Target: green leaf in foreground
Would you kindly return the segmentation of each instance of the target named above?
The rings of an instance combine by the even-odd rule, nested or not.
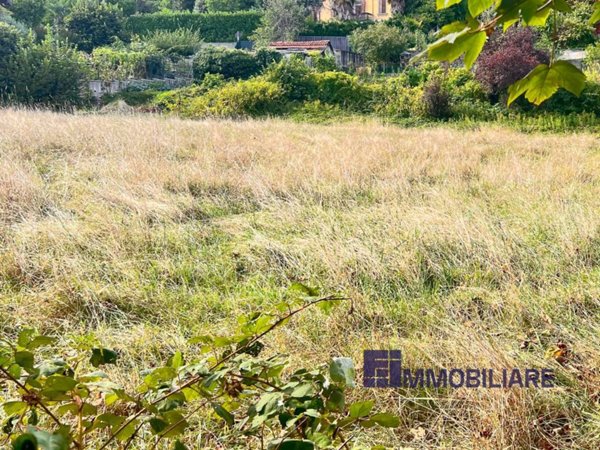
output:
[[[354,387],[355,371],[354,365],[352,359],[345,357],[337,357],[332,359],[329,368],[331,378],[334,382],[342,384],[343,386]]]
[[[585,75],[573,65],[565,61],[557,61],[550,65],[542,64],[533,69],[526,77],[510,86],[508,104],[509,105],[519,97],[524,94],[526,99],[535,105],[539,105],[550,97],[561,87],[578,96],[585,87]]]
[[[453,62],[464,54],[464,64],[469,70],[481,52],[487,39],[487,34],[483,31],[474,31],[467,27],[465,29],[447,34],[429,46],[427,51],[430,58],[434,60]]]
[[[357,402],[351,405],[349,409],[350,417],[355,418],[359,418],[364,417],[369,415],[374,405],[374,401],[364,401],[362,402]]]
[[[370,419],[379,425],[385,427],[391,428],[395,428],[400,425],[400,421],[399,417],[393,415],[388,413],[379,413],[370,417]]]
[[[468,8],[470,13],[474,18],[489,8],[494,4],[494,0],[468,0]]]
[[[593,26],[594,25],[599,22],[600,22],[600,1],[596,1],[594,5],[594,10],[591,17],[589,21],[589,24]]]

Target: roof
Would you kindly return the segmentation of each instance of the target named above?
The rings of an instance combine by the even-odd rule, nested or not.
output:
[[[277,49],[286,50],[323,50],[331,45],[329,40],[318,40],[316,41],[284,41],[272,42],[269,47]]]

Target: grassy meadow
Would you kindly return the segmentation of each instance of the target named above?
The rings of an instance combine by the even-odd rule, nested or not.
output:
[[[267,349],[287,351],[297,367],[324,363],[332,356],[351,356],[360,368],[363,349],[402,348],[405,367],[551,367],[559,374],[557,389],[353,390],[356,399],[375,398],[378,407],[401,415],[399,429],[367,432],[357,438],[366,448],[377,443],[393,448],[550,449],[597,449],[600,439],[600,136],[591,134],[526,134],[498,127],[406,129],[374,123],[300,124],[277,120],[253,121],[192,121],[148,116],[74,115],[0,109],[0,318],[4,334],[29,326],[74,342],[98,341],[126,355],[115,372],[129,386],[140,382],[139,370],[166,358],[174,348],[186,348],[187,337],[226,329],[238,314],[276,304],[294,280],[319,287],[323,293],[343,293],[352,299],[353,308],[343,307],[329,317],[316,308],[300,316],[269,338]]]

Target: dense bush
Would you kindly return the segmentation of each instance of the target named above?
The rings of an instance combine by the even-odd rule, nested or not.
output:
[[[205,5],[206,9],[209,13],[228,12],[234,12],[248,10],[255,6],[255,2],[252,0],[205,0]]]
[[[451,114],[450,95],[440,78],[435,77],[428,81],[428,83],[424,86],[422,99],[424,111],[427,116],[434,119],[445,119],[449,118]]]
[[[545,28],[545,40],[551,42],[554,34],[556,31],[559,46],[563,48],[582,48],[596,41],[595,27],[589,23],[589,18],[591,17],[593,9],[593,1],[585,0],[572,0],[569,4],[571,8],[571,12],[565,12],[557,21],[557,26],[555,31],[553,22],[554,18],[551,16]]]
[[[268,48],[259,48],[254,54],[254,58],[255,56],[257,62],[262,69],[274,63],[281,61],[283,57],[282,54],[275,50]]]
[[[70,14],[66,18],[66,27],[70,41],[76,45],[78,49],[88,52],[90,52],[96,47],[109,45],[116,39],[123,37],[123,22],[122,13],[118,6],[96,0],[80,0],[74,7]]]
[[[253,79],[229,83],[220,88],[210,91],[204,95],[192,101],[189,112],[192,117],[225,117],[229,118],[246,117],[252,117],[278,114],[283,110],[285,103],[285,98],[283,90],[278,84],[260,79]]]
[[[173,31],[182,28],[198,32],[205,42],[230,42],[234,40],[236,32],[240,31],[243,37],[249,37],[256,29],[260,23],[261,13],[254,11],[242,11],[233,13],[208,13],[204,14],[192,13],[167,13],[138,15],[127,18],[125,26],[127,30],[133,34],[144,35],[157,30],[164,30]]]
[[[42,24],[42,22],[46,13],[46,9],[45,0],[11,0],[10,5],[10,9],[15,19],[20,22],[25,24],[30,27],[35,28]]]
[[[488,92],[496,97],[500,94],[505,92],[510,85],[524,77],[537,65],[548,61],[548,55],[535,48],[535,36],[530,28],[513,28],[505,34],[495,33],[489,43],[483,51],[478,60],[476,71],[476,77],[482,84]]]
[[[246,51],[207,47],[197,54],[194,60],[193,67],[194,79],[198,81],[202,80],[206,74],[221,74],[227,79],[231,78],[246,79],[259,73],[263,68],[254,54]]]
[[[128,49],[117,49],[110,47],[100,47],[93,50],[90,60],[90,64],[92,69],[92,77],[104,80],[121,80],[129,78],[153,78],[163,75],[165,68],[164,56],[140,51],[136,51]]]
[[[82,94],[87,76],[87,66],[85,61],[78,52],[70,46],[55,40],[53,36],[49,34],[41,43],[34,43],[28,39],[11,59],[3,94],[3,100],[28,105],[38,105],[59,108],[65,108],[82,104],[87,98]]]
[[[170,54],[174,54],[182,56],[190,56],[195,54],[201,47],[202,43],[202,39],[196,31],[185,29],[178,29],[173,31],[165,30],[158,30],[151,33],[144,38],[144,42],[158,49]]]
[[[404,30],[382,23],[378,23],[367,28],[355,30],[350,36],[350,41],[353,51],[362,55],[366,63],[373,67],[381,65],[400,65],[403,53],[408,49],[414,47],[419,39],[417,33]]]
[[[301,60],[297,58],[283,59],[279,64],[270,65],[265,72],[264,77],[266,80],[276,83],[281,86],[287,99],[294,101],[300,101],[308,99],[314,92],[316,85],[313,75],[309,67]]]
[[[18,49],[18,44],[19,34],[17,29],[0,21],[0,74],[4,73],[9,68],[7,67],[9,58],[15,55]]]
[[[314,73],[313,77],[315,82],[315,89],[312,97],[316,100],[330,104],[336,104],[351,110],[360,111],[364,111],[368,109],[372,100],[373,93],[369,86],[360,82],[356,76],[351,75],[341,72],[331,72]]]
[[[418,86],[410,86],[405,77],[394,77],[386,80],[386,83],[378,84],[375,93],[375,98],[373,104],[373,110],[376,115],[394,120],[395,119],[417,118],[423,115],[422,92],[422,87]]]
[[[307,20],[301,32],[301,35],[312,36],[345,36],[349,35],[354,31],[358,29],[362,29],[369,26],[374,22],[368,21],[355,21],[351,20],[345,21],[335,21],[335,20],[324,22],[317,22],[313,20]]]

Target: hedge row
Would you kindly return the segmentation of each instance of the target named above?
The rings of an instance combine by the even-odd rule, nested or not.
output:
[[[365,28],[372,24],[372,21],[355,21],[357,20],[339,21],[317,22],[312,20],[308,20],[301,34],[307,36],[346,36],[351,34],[355,30],[359,28]]]
[[[205,42],[234,42],[236,32],[240,31],[243,39],[247,39],[258,26],[261,18],[261,13],[254,11],[242,11],[233,13],[208,13],[204,14],[194,13],[160,13],[129,16],[126,23],[126,29],[133,34],[143,35],[158,30],[172,31],[182,28],[198,31]]]

